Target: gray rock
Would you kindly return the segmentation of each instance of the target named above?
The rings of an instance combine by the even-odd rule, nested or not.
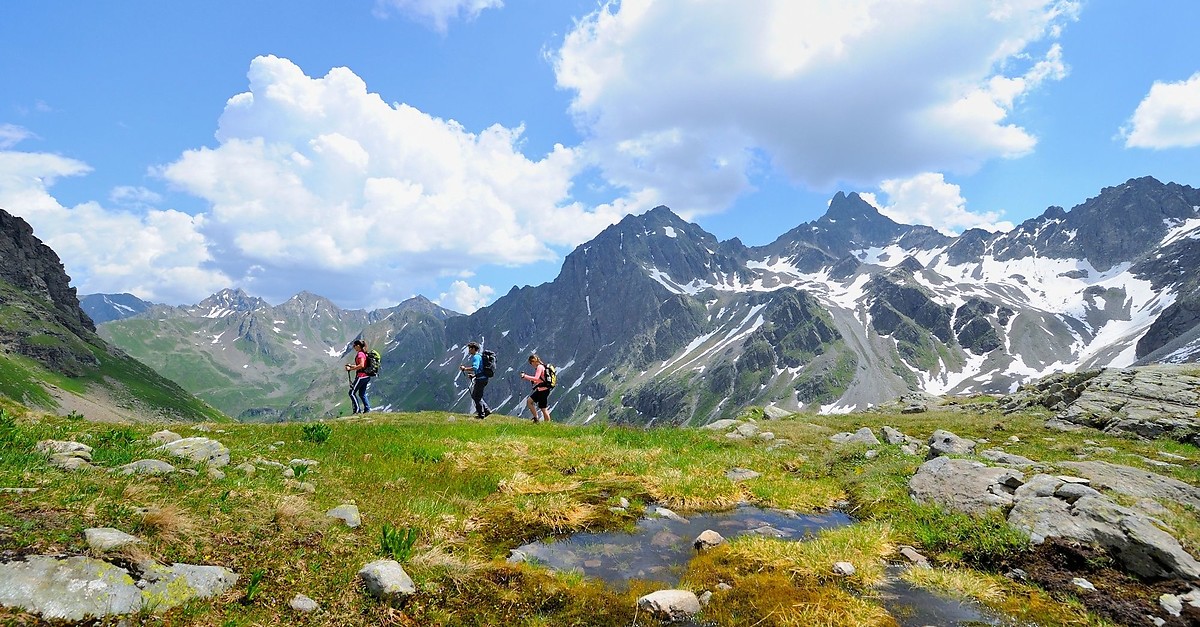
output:
[[[696,550],[701,551],[713,548],[720,545],[725,542],[725,538],[719,533],[710,529],[700,533],[693,543],[693,546]]]
[[[1059,465],[1087,478],[1093,483],[1118,493],[1139,498],[1151,498],[1179,502],[1200,510],[1200,489],[1187,483],[1145,470],[1101,461],[1088,461],[1084,462],[1064,462]]]
[[[169,474],[177,470],[174,466],[161,460],[143,459],[119,467],[113,471],[119,474],[126,475],[138,474],[155,475]]]
[[[161,450],[175,456],[216,467],[221,467],[229,464],[229,449],[216,440],[204,437],[190,437],[177,440],[162,445],[155,450]]]
[[[24,561],[17,561],[0,564],[0,605],[21,609],[48,619],[74,621],[135,613],[142,607],[142,593],[126,570],[96,559],[85,557],[73,557],[62,559],[45,556],[33,556]]]
[[[1010,484],[1016,481],[1023,481],[1023,476],[1017,471],[1001,467],[990,467],[972,460],[958,458],[936,457],[923,464],[909,481],[909,495],[919,502],[933,502],[954,510],[974,514],[982,514],[991,510],[1004,509],[1012,505],[1014,498]]]
[[[975,448],[975,442],[958,436],[948,431],[942,430],[936,430],[929,439],[927,445],[931,448],[926,457],[930,459],[945,455],[968,455],[973,453]]]
[[[416,592],[415,584],[399,563],[393,560],[378,560],[369,563],[362,567],[358,573],[359,578],[363,581],[369,593],[376,598],[389,603],[395,603]]]
[[[783,538],[790,537],[792,534],[788,532],[778,529],[770,525],[763,525],[753,529],[748,530],[744,533],[749,534],[777,538]]]
[[[251,462],[245,462],[235,467],[235,469],[239,470],[250,476],[254,475],[257,469]]]
[[[721,419],[700,427],[702,429],[718,431],[729,429],[741,424],[741,421],[733,419]]]
[[[1000,449],[993,448],[982,451],[978,456],[993,462],[1004,465],[1019,468],[1027,468],[1037,465],[1034,461],[1022,456],[1008,453]]]
[[[853,576],[857,571],[851,562],[840,561],[833,564],[832,568],[832,572],[837,575],[846,577]]]
[[[66,455],[80,457],[90,461],[92,456],[93,449],[88,445],[72,441],[43,440],[36,443],[36,450],[41,453],[49,455],[56,454]]]
[[[899,552],[901,556],[914,565],[925,567],[929,566],[928,558],[910,546],[901,546]]]
[[[667,508],[659,506],[654,506],[653,513],[660,517],[667,518],[667,519],[685,523],[689,522],[687,519],[679,515],[673,511]]]
[[[225,478],[226,474],[222,471],[215,467],[208,467],[207,474],[211,479],[216,480],[221,480]]]
[[[1177,617],[1181,616],[1183,608],[1183,601],[1176,595],[1164,593],[1159,598],[1159,605],[1172,616]]]
[[[1136,368],[1103,370],[1087,382],[1079,397],[1056,416],[1061,422],[1100,429],[1109,433],[1135,435],[1150,439],[1166,437],[1185,442],[1200,443],[1200,381],[1192,364],[1158,364]]]
[[[713,594],[711,591],[705,591],[697,597],[702,606],[707,606],[710,601],[711,601]]]
[[[698,613],[701,608],[699,599],[692,591],[673,589],[671,590],[660,590],[640,597],[637,602],[637,607],[655,617],[672,622],[680,622],[687,621]]]
[[[356,528],[361,525],[361,519],[360,512],[357,506],[353,504],[343,504],[326,512],[327,517],[338,519],[343,521],[347,527]]]
[[[758,426],[753,423],[747,422],[738,425],[735,430],[740,435],[745,438],[750,438],[755,436],[760,430]]]
[[[630,506],[630,501],[625,497],[619,497],[618,503],[621,508],[626,509]]]
[[[305,595],[297,593],[290,601],[289,605],[293,610],[302,613],[311,613],[316,611],[320,608],[316,601]]]
[[[907,436],[900,431],[890,426],[883,426],[881,430],[884,435],[884,441],[890,445],[897,445],[907,443]]]
[[[775,439],[775,434],[772,432],[760,432],[755,436],[759,439],[765,441],[770,441]]]
[[[1103,496],[1099,492],[1085,485],[1074,483],[1065,483],[1054,491],[1054,496],[1071,504],[1075,503],[1077,500],[1086,496]]]
[[[1096,591],[1095,586],[1089,581],[1083,578],[1076,577],[1072,579],[1071,583],[1081,589],[1091,591]]]
[[[86,541],[92,550],[98,552],[105,552],[125,546],[142,542],[139,538],[114,528],[89,528],[84,531]]]
[[[160,444],[164,444],[176,441],[182,439],[182,436],[174,432],[167,430],[161,430],[150,435],[148,439],[151,443]]]
[[[288,466],[293,467],[298,466],[302,466],[311,468],[319,465],[319,461],[310,459],[292,459],[288,462]]]
[[[881,443],[869,427],[863,427],[852,434],[843,432],[830,436],[830,441],[840,444],[865,444],[869,446],[875,446]]]
[[[523,551],[516,549],[511,549],[510,554],[506,561],[509,564],[525,563],[528,559],[528,555]]]
[[[234,586],[238,579],[238,575],[223,567],[206,565],[195,565],[176,563],[169,567],[156,564],[148,564],[144,567],[141,580],[138,584],[143,590],[144,606],[159,612],[184,604],[192,599],[206,599],[222,595]]]
[[[774,406],[767,406],[763,408],[763,414],[765,418],[772,420],[777,420],[792,415],[793,412]]]
[[[724,582],[719,582],[716,586],[717,589],[723,591],[727,591],[732,589],[732,586]]]
[[[726,476],[729,480],[737,482],[756,478],[762,475],[761,473],[745,468],[733,468],[726,472]]]

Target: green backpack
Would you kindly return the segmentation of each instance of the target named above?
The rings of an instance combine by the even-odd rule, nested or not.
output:
[[[367,352],[366,365],[362,372],[367,375],[373,377],[379,374],[381,359],[380,353],[377,350],[373,349]]]
[[[543,382],[547,385],[549,389],[553,389],[557,383],[557,375],[555,367],[551,364],[543,364],[544,369],[543,376]]]

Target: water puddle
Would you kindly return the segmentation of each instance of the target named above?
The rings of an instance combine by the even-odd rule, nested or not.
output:
[[[855,521],[841,511],[818,515],[801,515],[786,511],[745,506],[723,512],[693,514],[682,520],[659,517],[640,519],[634,532],[580,533],[564,538],[539,541],[519,547],[529,560],[559,571],[576,571],[615,585],[628,583],[632,579],[658,581],[673,585],[678,583],[695,551],[692,544],[700,533],[711,528],[728,539],[751,533],[798,540],[823,530],[849,525]]]
[[[1009,626],[1018,623],[998,617],[985,608],[973,602],[945,597],[929,590],[915,586],[899,578],[903,567],[889,567],[887,580],[875,589],[879,592],[879,601],[897,621],[901,627],[918,627],[927,625],[950,626],[982,626],[986,625]]]
[[[789,511],[743,506],[729,511],[693,514],[684,519],[650,516],[639,521],[634,532],[579,533],[563,538],[546,539],[517,547],[527,561],[540,564],[556,571],[574,571],[616,586],[626,585],[633,579],[663,582],[671,587],[678,584],[695,552],[692,543],[704,530],[713,529],[728,539],[747,534],[759,534],[800,541],[821,531],[853,524],[854,518],[838,511],[817,515],[801,515]],[[974,603],[949,598],[910,584],[899,578],[901,567],[891,567],[886,582],[876,588],[879,601],[896,619],[902,627],[992,625],[1013,625]]]

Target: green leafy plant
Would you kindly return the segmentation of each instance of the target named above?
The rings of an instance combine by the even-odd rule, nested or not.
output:
[[[400,529],[386,523],[382,526],[381,541],[381,553],[399,562],[406,562],[418,537],[417,528],[408,528]]]
[[[332,430],[330,426],[324,423],[308,423],[302,426],[302,439],[315,443],[322,443],[328,440],[331,434]]]
[[[244,599],[246,603],[252,603],[260,591],[262,581],[265,574],[265,569],[256,569],[251,572],[249,583]]]
[[[67,414],[66,419],[74,421],[81,421],[85,419],[84,415],[77,411],[73,410]]]
[[[308,475],[309,471],[309,466],[304,464],[298,464],[291,466],[293,472],[293,476],[298,480],[302,480]]]

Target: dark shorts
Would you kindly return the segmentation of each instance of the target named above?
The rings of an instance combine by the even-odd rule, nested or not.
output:
[[[549,389],[539,389],[532,392],[529,397],[536,405],[539,408],[546,409],[548,402],[548,398],[550,391]]]

